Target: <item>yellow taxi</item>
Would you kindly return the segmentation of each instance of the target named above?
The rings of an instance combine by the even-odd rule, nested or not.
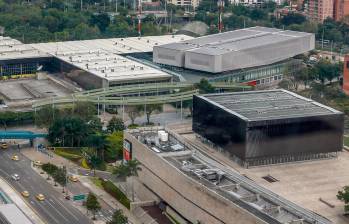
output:
[[[21,193],[23,197],[29,197],[30,195],[28,191],[22,191]]]
[[[69,176],[69,180],[73,182],[77,182],[78,180],[77,176],[71,175]]]
[[[11,159],[15,161],[18,161],[19,159],[18,155],[13,155]]]
[[[0,145],[1,149],[7,149],[8,148],[8,144],[5,142],[1,142]]]
[[[35,162],[34,160],[34,165],[39,166],[43,165],[42,164],[41,161],[37,160]]]
[[[36,197],[36,199],[40,201],[44,201],[45,200],[45,196],[42,194],[37,194]]]

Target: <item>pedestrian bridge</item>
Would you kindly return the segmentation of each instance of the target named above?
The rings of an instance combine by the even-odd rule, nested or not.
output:
[[[12,131],[0,131],[0,139],[27,139],[32,140],[36,138],[44,138],[48,135],[44,133],[36,133],[29,131],[14,131],[10,130]]]

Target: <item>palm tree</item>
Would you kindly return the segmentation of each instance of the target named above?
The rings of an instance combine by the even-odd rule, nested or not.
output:
[[[127,161],[129,162],[123,163],[117,167],[115,169],[113,173],[117,175],[116,176],[121,178],[125,180],[126,182],[127,177],[137,177],[138,175],[138,171],[140,171],[142,170],[140,166],[141,164],[138,160],[134,159],[135,160],[131,160]],[[134,201],[134,186],[133,179],[131,179],[132,197],[132,201]]]

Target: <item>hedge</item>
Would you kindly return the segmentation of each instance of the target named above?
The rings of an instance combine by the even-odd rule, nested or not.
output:
[[[101,178],[100,178],[102,185],[103,189],[111,195],[116,199],[123,205],[129,209],[130,209],[130,201],[123,192],[119,189],[110,181],[105,181]]]

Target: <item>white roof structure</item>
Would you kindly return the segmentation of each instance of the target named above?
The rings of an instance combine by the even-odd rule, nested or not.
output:
[[[183,41],[194,39],[192,37],[185,35],[164,35],[162,36],[156,36],[134,37],[120,38],[100,39],[88,40],[76,41],[56,42],[33,44],[30,45],[37,49],[51,54],[60,53],[69,53],[72,51],[87,51],[99,49],[108,51],[117,54],[126,54],[144,52],[152,52],[154,46]]]
[[[315,45],[315,34],[263,27],[252,27],[243,29],[205,36],[186,41],[177,42],[154,47],[153,56],[153,61],[159,63],[214,73],[265,65],[274,63],[314,49]]]
[[[10,60],[15,59],[30,58],[34,58],[47,56],[48,55],[44,53],[30,46],[31,45],[24,44],[17,40],[13,39],[9,37],[0,36],[0,60]]]
[[[138,80],[162,78],[170,78],[171,75],[159,70],[127,58],[121,55],[124,54],[148,52],[152,52],[154,46],[175,42],[189,40],[193,38],[185,35],[165,35],[163,36],[131,37],[127,38],[121,38],[101,39],[78,41],[57,42],[47,43],[31,44],[30,46],[43,52],[51,55],[63,61],[97,76],[110,82]]]

